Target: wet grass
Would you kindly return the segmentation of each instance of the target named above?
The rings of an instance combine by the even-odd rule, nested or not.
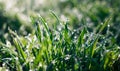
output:
[[[110,22],[111,17],[107,19],[106,20],[102,25],[100,24],[99,32],[97,33],[92,32],[92,33],[88,31],[88,27],[86,26],[84,26],[82,30],[76,29],[71,29],[67,26],[69,26],[69,22],[67,21],[63,23],[61,23],[61,22],[56,15],[52,11],[52,15],[57,18],[55,19],[58,21],[57,25],[52,28],[52,29],[47,25],[50,24],[46,22],[44,18],[39,15],[36,18],[32,17],[31,18],[32,24],[34,27],[34,33],[30,34],[29,35],[25,37],[17,35],[17,33],[9,29],[10,34],[11,32],[12,41],[13,39],[13,44],[12,44],[8,41],[7,40],[6,44],[0,43],[1,49],[0,48],[0,53],[2,54],[0,58],[2,65],[2,67],[11,71],[31,71],[29,70],[36,71],[46,71],[44,70],[51,71],[99,71],[97,70],[104,71],[111,71],[113,68],[113,66],[112,66],[116,60],[117,60],[120,53],[119,51],[120,49],[118,45],[113,42],[114,38],[115,37],[108,37],[107,34],[101,34],[105,28],[109,28],[106,26],[109,25],[109,20]],[[110,30],[108,29],[107,29],[108,31]]]

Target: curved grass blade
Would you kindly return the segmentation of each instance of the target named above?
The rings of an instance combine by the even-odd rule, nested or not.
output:
[[[13,35],[12,37],[13,37],[13,38],[13,41],[16,48],[18,52],[18,54],[21,55],[24,61],[25,63],[26,61],[26,53],[25,55],[23,48],[22,50],[23,46],[20,40],[19,39],[18,35],[16,33],[9,29],[9,32]],[[13,36],[15,36],[16,37],[15,39]],[[20,57],[21,56],[19,56],[19,57]]]
[[[40,20],[39,21],[43,23],[44,26],[48,33],[49,33],[49,29],[47,25],[47,22],[39,15]]]
[[[82,45],[84,41],[84,36],[86,32],[86,31],[87,30],[83,29],[80,34],[78,38],[78,43],[77,44],[78,46],[82,46]]]
[[[97,42],[98,42],[99,37],[97,35],[95,39],[89,48],[90,50],[90,60],[89,69],[91,69],[91,66],[92,58],[94,54]]]
[[[14,43],[19,55],[21,55],[24,61],[25,63],[26,61],[26,55],[23,50],[19,42],[17,42],[17,39],[12,40],[14,41]]]
[[[40,25],[39,21],[34,18],[35,17],[30,17],[33,25],[34,25],[35,29],[35,34],[40,42],[42,41],[41,37],[42,38],[41,32]]]
[[[98,36],[97,36],[90,47],[90,57],[93,57],[95,50],[97,42],[99,38]]]
[[[109,17],[103,24],[99,31],[100,34],[109,23],[111,19],[111,17]]]
[[[55,23],[54,25],[54,29],[56,29],[58,24],[60,24],[60,21],[57,15],[52,11],[50,11],[53,16],[54,16],[57,21],[56,25]]]

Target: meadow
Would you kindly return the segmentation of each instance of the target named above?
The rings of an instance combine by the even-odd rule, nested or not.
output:
[[[19,0],[0,0],[0,71],[120,71],[120,29],[119,31],[120,25],[120,1],[118,0],[83,0],[48,0],[50,1],[44,0],[25,0],[27,1],[22,0],[18,1]]]

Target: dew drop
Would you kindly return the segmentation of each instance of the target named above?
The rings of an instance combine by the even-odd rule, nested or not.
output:
[[[110,27],[109,23],[108,26],[109,27]]]

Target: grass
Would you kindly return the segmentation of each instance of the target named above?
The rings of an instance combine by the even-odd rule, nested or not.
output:
[[[109,28],[106,26],[108,25],[111,18],[111,17],[106,20],[103,24],[103,25],[100,24],[101,27],[97,30],[99,31],[98,33],[94,32],[90,32],[89,33],[88,28],[84,23],[84,26],[82,30],[76,29],[70,29],[69,26],[69,21],[62,23],[61,22],[54,12],[52,12],[52,14],[56,19],[58,21],[55,26],[51,29],[48,25],[47,21],[42,17],[38,15],[38,17],[31,17],[32,24],[34,27],[34,33],[30,34],[29,35],[25,37],[17,35],[17,33],[9,29],[13,42],[6,41],[6,44],[2,43],[0,43],[0,53],[3,55],[0,55],[0,62],[2,65],[2,67],[1,68],[10,70],[11,71],[57,71],[103,71],[112,71],[113,69],[113,65],[118,58],[119,54],[120,54],[119,50],[120,50],[119,46],[114,42],[113,43],[114,37],[110,37],[106,34],[101,34],[101,32],[103,32],[105,28]],[[110,30],[108,29],[107,29],[108,31]]]
[[[115,1],[110,0],[108,1],[104,0],[100,1],[96,0],[82,0],[84,1],[76,0],[49,0],[51,1],[44,0],[42,4],[42,0],[36,1],[38,0],[24,1],[20,1],[14,0],[14,2],[8,0],[4,1],[1,0],[0,3],[0,24],[1,22],[0,31],[0,71],[7,71],[5,70],[14,71],[120,71],[120,33],[119,29],[120,15],[119,10],[120,12],[120,1],[118,0],[113,0]],[[37,15],[35,14],[39,13],[42,15]],[[47,12],[50,10],[51,13]],[[40,6],[37,4],[40,3]]]

